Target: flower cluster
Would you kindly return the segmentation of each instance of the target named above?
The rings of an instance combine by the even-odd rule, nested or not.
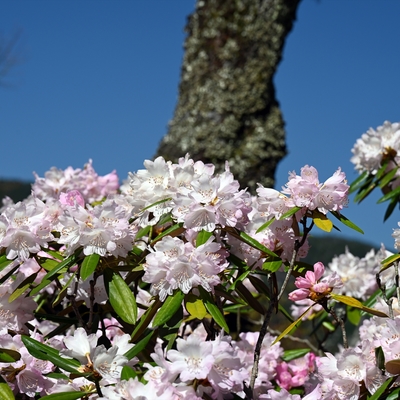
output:
[[[389,121],[385,121],[383,125],[378,127],[375,131],[372,127],[358,139],[352,150],[353,156],[351,160],[357,170],[361,172],[367,171],[375,175],[385,159],[391,160],[387,168],[392,170],[400,161],[400,123],[390,123]]]
[[[43,179],[36,174],[31,196],[15,204],[9,199],[5,201],[0,214],[0,340],[1,356],[0,375],[17,398],[37,399],[47,395],[69,398],[85,397],[89,400],[154,399],[189,400],[247,398],[249,391],[254,399],[357,399],[367,390],[372,394],[397,370],[393,360],[398,359],[399,312],[396,301],[379,304],[383,317],[391,309],[392,321],[377,317],[363,322],[359,343],[353,348],[342,348],[335,356],[327,351],[323,342],[316,351],[310,341],[307,349],[285,351],[279,341],[291,328],[280,334],[249,332],[279,311],[289,319],[281,298],[292,273],[297,274],[296,289],[288,295],[297,306],[328,309],[327,300],[353,296],[364,301],[377,289],[373,274],[379,273],[388,293],[396,283],[388,266],[381,271],[380,262],[390,254],[383,248],[360,259],[348,253],[334,258],[328,271],[320,261],[311,266],[300,262],[309,249],[307,236],[316,219],[327,221],[329,211],[339,217],[346,204],[349,189],[343,172],[339,169],[323,183],[319,182],[317,169],[306,165],[299,174],[289,173],[289,180],[281,192],[259,185],[256,197],[241,189],[226,164],[223,173],[216,173],[213,165],[191,160],[188,155],[175,164],[160,157],[144,163],[145,168],[131,174],[120,188],[115,171],[105,176],[97,176],[90,160],[83,169],[49,170]],[[386,372],[372,356],[379,347],[385,355]],[[282,273],[288,274],[283,283],[276,277]],[[351,297],[354,305],[362,304]],[[395,232],[396,245],[400,233]]]

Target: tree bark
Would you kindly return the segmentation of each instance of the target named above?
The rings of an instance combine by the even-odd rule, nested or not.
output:
[[[242,186],[254,191],[257,181],[268,187],[273,187],[276,165],[286,154],[284,123],[275,94],[273,77],[281,57],[285,38],[292,28],[299,0],[198,0],[195,12],[189,17],[186,29],[188,33],[185,43],[185,53],[182,67],[178,102],[168,132],[162,140],[156,154],[175,162],[187,153],[194,159],[215,164],[220,171],[224,169],[225,160],[229,161],[230,169]]]

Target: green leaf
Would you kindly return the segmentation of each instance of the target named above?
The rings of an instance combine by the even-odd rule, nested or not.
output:
[[[380,180],[381,178],[385,173],[387,169],[387,167],[389,163],[389,159],[384,159],[380,166],[379,170],[376,172],[375,177],[376,180]]]
[[[0,348],[0,362],[3,362],[12,363],[19,360],[21,357],[20,353],[14,350],[2,348]]]
[[[282,259],[279,257],[268,257],[266,261],[262,264],[262,269],[263,271],[267,271],[271,273],[273,273],[279,270],[282,265]]]
[[[110,302],[113,308],[117,314],[121,319],[129,324],[135,325],[137,318],[137,306],[135,298],[130,288],[119,274],[113,273],[112,279],[109,283],[109,296]]]
[[[279,220],[286,219],[290,217],[303,208],[301,207],[296,206],[289,210],[280,217]]]
[[[50,271],[56,267],[61,261],[59,260],[55,260],[50,258],[38,257],[38,261],[41,267],[47,271]]]
[[[212,232],[204,231],[206,230],[201,230],[198,234],[196,240],[196,247],[198,247],[202,245],[207,242],[207,241],[213,234]]]
[[[87,396],[93,392],[74,391],[70,391],[68,392],[60,392],[51,394],[40,398],[42,400],[74,400]]]
[[[132,342],[137,342],[143,333],[147,328],[152,320],[157,311],[161,306],[163,303],[158,299],[156,299],[156,301],[150,305],[143,315],[141,317],[135,327],[131,335],[131,338]]]
[[[278,257],[278,255],[273,252],[265,246],[263,245],[255,239],[243,232],[239,232],[239,238],[237,238],[243,241],[243,242],[259,250],[267,255],[274,257]]]
[[[185,301],[185,307],[188,313],[195,318],[201,320],[206,317],[207,313],[207,310],[201,298],[199,298],[192,294],[190,294],[186,296]]]
[[[364,172],[352,182],[350,186],[349,193],[350,194],[356,191],[363,185],[369,174],[368,171],[364,171]]]
[[[184,231],[183,224],[184,223],[178,223],[180,224],[175,224],[162,232],[153,240],[152,239],[151,245],[154,245],[157,241],[161,240],[164,236],[175,236],[183,232]]]
[[[285,350],[283,355],[282,357],[283,361],[288,362],[295,359],[302,357],[310,352],[310,349],[308,348],[302,348],[304,349]]]
[[[44,280],[48,280],[53,276],[57,274],[58,272],[64,268],[70,267],[76,263],[77,257],[75,254],[70,255],[68,258],[61,262],[44,276],[42,279]]]
[[[74,271],[76,272],[72,273],[68,280],[64,285],[57,295],[55,299],[52,304],[52,307],[54,307],[58,305],[65,297],[67,295],[67,291],[70,286],[71,282],[75,279],[76,273],[78,271]]]
[[[8,301],[10,303],[26,292],[30,287],[36,278],[38,273],[37,272],[30,275],[22,281],[9,297]]]
[[[100,259],[100,255],[98,254],[92,254],[87,256],[86,256],[82,263],[80,270],[80,276],[83,282],[84,281],[95,271]]]
[[[15,398],[13,392],[7,383],[0,383],[0,399],[3,400],[15,400]]]
[[[307,309],[301,316],[287,327],[274,341],[271,345],[271,346],[277,343],[278,342],[295,328],[298,327],[298,323],[299,325],[302,321],[303,316],[307,314],[307,312],[317,303],[315,303],[310,306]]]
[[[1,256],[0,257],[0,271],[1,271],[7,267],[7,266],[13,262],[13,260],[11,260],[7,259],[6,255],[5,254]]]
[[[257,229],[256,233],[260,233],[261,232],[270,226],[276,219],[274,216],[273,218],[272,218],[263,224]]]
[[[390,183],[393,178],[398,170],[399,167],[395,167],[386,174],[380,181],[379,186],[381,189],[385,187],[386,185]]]
[[[375,358],[376,366],[382,371],[386,370],[385,369],[385,358],[383,350],[381,346],[375,348]]]
[[[122,369],[121,374],[121,380],[128,380],[132,378],[134,378],[133,379],[137,377],[137,373],[129,366],[125,365]]]
[[[400,259],[400,254],[398,253],[396,253],[381,261],[382,266],[379,272],[380,273],[391,267],[394,263],[395,262]]]
[[[397,376],[393,376],[385,381],[378,389],[374,394],[368,397],[368,400],[377,400],[386,399],[386,395],[385,397],[381,397],[385,392],[387,388],[391,386],[393,382],[393,380],[397,379]]]
[[[124,355],[126,357],[130,360],[137,355],[144,349],[145,349],[152,336],[154,333],[154,331],[149,332],[145,337],[135,344],[135,346],[128,350]]]
[[[384,222],[390,217],[396,207],[396,206],[398,203],[398,198],[392,198],[389,203],[384,216]]]
[[[199,286],[198,288],[207,310],[213,318],[216,323],[227,333],[229,333],[229,328],[224,317],[224,316],[215,303],[209,292],[206,291],[203,287]]]
[[[400,186],[398,187],[386,194],[377,201],[378,204],[382,203],[390,199],[395,198],[399,196],[400,196]]]
[[[361,313],[360,309],[355,308],[350,306],[347,306],[347,312],[346,314],[348,319],[352,325],[357,326],[359,325],[361,318]]]
[[[326,232],[331,232],[333,227],[333,223],[322,213],[317,210],[314,210],[312,214],[314,223],[318,228]]]
[[[24,335],[21,336],[22,341],[31,355],[41,360],[46,360],[51,362],[55,365],[69,372],[81,375],[78,370],[80,364],[77,360],[71,359],[67,359],[59,356],[59,351],[39,342],[34,339]]]
[[[163,199],[151,204],[152,205],[147,206],[140,211],[142,212],[152,208],[153,207],[158,205],[169,201],[173,199],[171,198],[165,198],[167,199]]]
[[[342,303],[361,310],[370,314],[375,315],[381,317],[388,318],[388,315],[378,310],[364,306],[360,301],[352,297],[336,294],[331,293],[330,295],[333,299]]]
[[[182,304],[182,302],[185,296],[181,290],[176,290],[172,296],[168,296],[161,307],[158,311],[153,321],[153,326],[160,326],[167,322],[171,318],[172,318]]]
[[[247,304],[253,308],[256,311],[262,315],[266,315],[266,311],[264,308],[252,294],[244,285],[242,282],[238,282],[236,286],[236,290],[240,297],[245,300]]]
[[[331,214],[341,222],[345,225],[354,230],[362,234],[364,234],[363,230],[356,225],[348,219],[342,214],[340,214],[336,211],[330,211]]]
[[[400,396],[400,388],[397,388],[390,392],[392,393],[389,394],[385,396],[388,396],[384,399],[386,400],[399,400]]]

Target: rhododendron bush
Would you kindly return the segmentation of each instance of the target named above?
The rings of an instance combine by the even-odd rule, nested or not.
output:
[[[127,399],[274,399],[396,399],[400,394],[400,321],[398,265],[399,254],[391,254],[383,246],[377,253],[373,250],[360,259],[347,250],[326,265],[316,259],[312,265],[302,262],[312,244],[311,231],[317,229],[329,232],[343,224],[361,233],[361,229],[343,215],[350,192],[357,192],[355,200],[360,202],[375,188],[383,191],[381,202],[388,202],[386,218],[393,212],[400,199],[400,124],[385,122],[383,126],[362,135],[353,148],[353,161],[361,176],[350,186],[340,168],[323,181],[314,166],[303,166],[299,172],[290,172],[287,184],[279,191],[259,185],[256,197],[241,189],[226,164],[224,172],[216,173],[213,165],[193,160],[187,155],[174,164],[159,157],[153,161],[145,160],[143,169],[131,174],[121,186],[115,172],[99,177],[90,161],[81,169],[50,169],[43,178],[35,174],[31,197],[15,204],[8,198],[4,198],[0,218],[0,399]],[[400,228],[393,232],[396,248],[400,248]]]

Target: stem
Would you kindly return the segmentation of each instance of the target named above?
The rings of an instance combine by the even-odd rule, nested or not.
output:
[[[332,316],[339,324],[341,328],[342,331],[343,345],[346,350],[348,347],[347,335],[346,334],[344,321],[334,312],[333,308],[332,308],[328,310],[327,310]]]
[[[300,241],[295,239],[294,249],[288,270],[278,296],[273,295],[274,292],[271,287],[271,297],[269,306],[259,334],[254,353],[254,362],[252,370],[249,388],[247,388],[246,393],[249,400],[253,399],[253,393],[256,379],[258,375],[258,369],[262,344],[268,330],[268,326],[272,315],[273,310],[277,307],[289,281],[291,275],[293,271],[298,252],[299,250],[305,242],[308,234],[311,230],[314,224],[313,221],[308,228],[306,222],[308,218],[304,217],[300,220],[303,227],[303,235]]]

